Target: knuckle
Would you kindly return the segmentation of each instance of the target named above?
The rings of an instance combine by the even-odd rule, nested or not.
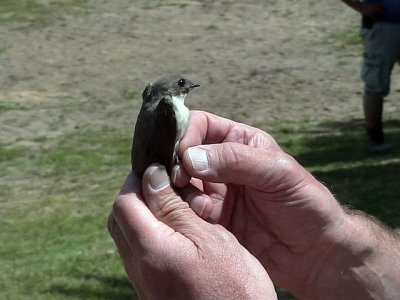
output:
[[[113,235],[115,231],[116,226],[114,218],[112,213],[111,213],[108,218],[107,224],[107,228],[110,234],[113,236]]]
[[[246,152],[238,151],[238,148],[231,144],[228,143],[223,145],[223,147],[219,148],[219,150],[217,154],[218,155],[218,159],[221,163],[222,165],[222,169],[225,169],[231,171],[229,172],[234,171],[238,169],[246,160],[246,156],[247,156]]]
[[[164,197],[163,202],[155,214],[157,218],[158,219],[164,221],[170,222],[174,222],[178,221],[186,216],[188,211],[190,210],[188,203],[184,202],[175,195],[173,194],[169,194]]]
[[[218,243],[223,244],[230,244],[234,238],[235,239],[236,239],[229,231],[222,226],[220,225],[214,225],[216,229],[215,232],[215,237],[218,241]]]
[[[112,212],[116,214],[117,215],[118,215],[121,209],[120,207],[121,205],[121,198],[119,197],[117,197],[114,201],[112,209]]]
[[[283,172],[287,174],[298,173],[295,171],[297,168],[298,164],[296,160],[291,156],[283,152],[282,153],[278,153],[275,162],[276,166]]]
[[[113,216],[118,219],[123,213],[124,207],[127,201],[125,200],[129,199],[127,197],[123,195],[118,195],[113,204],[112,211]]]
[[[236,237],[230,232],[225,228],[219,225],[213,225],[216,226],[216,227],[210,241],[207,244],[212,246],[213,251],[226,251],[230,252],[231,250],[236,248],[239,244],[239,243]]]

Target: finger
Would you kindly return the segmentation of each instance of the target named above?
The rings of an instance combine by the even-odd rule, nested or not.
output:
[[[214,115],[210,113],[199,111],[191,111],[189,126],[184,137],[180,143],[178,151],[179,156],[182,157],[187,148],[203,144],[212,144],[226,142],[236,142],[254,147],[266,147],[272,149],[280,149],[278,145],[272,137],[263,131],[253,127]]]
[[[178,165],[174,165],[172,169],[171,176],[171,180],[175,187],[176,186],[177,188],[181,188],[189,184],[191,178],[187,173],[182,166]]]
[[[197,230],[203,226],[203,220],[197,216],[187,203],[182,200],[172,188],[170,182],[168,175],[164,166],[157,164],[152,164],[145,172],[143,176],[142,189],[144,198],[147,205],[156,218],[175,230],[183,234],[193,234]]]
[[[122,257],[127,256],[129,252],[129,248],[128,244],[125,239],[114,218],[114,216],[112,212],[111,212],[109,216],[107,226],[108,230],[116,245],[121,256]]]
[[[233,121],[216,116],[206,112],[198,111],[191,111],[190,117],[190,121],[185,135],[181,141],[179,146],[178,153],[181,157],[183,154],[185,149],[191,146],[198,145],[205,143],[214,143],[221,142],[225,138],[231,127]]]
[[[113,213],[112,212],[109,216],[107,226],[108,230],[116,245],[119,254],[124,263],[129,261],[129,262],[133,263],[137,260],[132,260],[132,254],[133,254],[123,234],[115,220]]]
[[[190,184],[179,190],[179,193],[183,200],[187,202],[192,210],[199,216],[204,219],[216,222],[218,221],[220,211],[219,207],[222,201],[215,201],[208,195],[193,185]]]
[[[115,220],[113,213],[111,213],[108,220],[108,228],[109,232],[115,243],[120,257],[122,261],[124,267],[129,279],[134,286],[135,282],[135,276],[137,279],[138,273],[134,270],[139,270],[138,264],[140,261],[140,257],[144,256],[138,251],[138,244],[135,244],[134,247],[130,247],[121,230]]]
[[[208,195],[212,198],[217,199],[221,201],[224,199],[228,189],[227,185],[223,183],[205,182],[203,182],[203,186],[202,190]],[[191,180],[194,181],[194,180],[195,179]]]
[[[222,184],[213,183],[207,182],[203,182],[197,179],[190,176],[181,165],[175,165],[172,170],[171,175],[171,180],[175,187],[181,189],[190,184],[200,190],[204,190],[205,193],[209,195],[218,195],[219,197],[223,197],[227,190],[226,185]]]
[[[281,179],[290,178],[291,173],[296,178],[294,168],[297,164],[293,158],[281,151],[271,151],[261,148],[254,148],[249,146],[236,143],[221,143],[223,144],[205,145],[189,148],[184,154],[182,161],[183,166],[189,174],[204,181],[230,183],[241,185],[246,185],[260,190],[267,187],[272,182],[277,182]]]
[[[128,176],[122,188],[113,205],[112,216],[120,231],[123,235],[128,244],[135,247],[140,246],[144,246],[147,242],[147,240],[152,238],[154,229],[159,226],[158,221],[147,207],[143,200],[141,192],[141,181],[131,173]]]

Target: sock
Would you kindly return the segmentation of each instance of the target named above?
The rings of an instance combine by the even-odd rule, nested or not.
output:
[[[380,144],[384,142],[384,135],[383,131],[382,124],[380,124],[373,128],[366,128],[367,133],[369,141],[376,144]]]

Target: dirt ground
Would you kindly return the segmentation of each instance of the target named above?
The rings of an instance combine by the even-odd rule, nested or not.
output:
[[[292,0],[240,1],[227,0],[223,1],[134,1],[122,0],[118,1],[92,0],[86,6],[63,13],[59,12],[49,25],[39,26],[9,22],[0,25],[0,102],[6,109],[0,110],[1,143],[27,143],[40,137],[52,138],[77,128],[109,127],[132,128],[140,105],[140,94],[147,83],[164,73],[180,73],[203,86],[188,96],[187,105],[192,109],[201,109],[253,125],[267,125],[280,120],[287,122],[301,120],[327,120],[344,121],[362,117],[360,102],[362,85],[358,75],[362,47],[347,41],[346,36],[356,36],[360,17],[339,1],[296,1]],[[385,107],[386,112],[398,112],[400,105],[400,86],[395,79],[399,72],[395,71],[391,95]]]

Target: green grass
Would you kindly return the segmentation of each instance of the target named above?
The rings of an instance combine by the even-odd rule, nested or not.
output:
[[[309,170],[321,181],[327,185],[336,196],[344,205],[367,212],[392,227],[400,227],[400,187],[398,177],[398,171],[400,167],[400,122],[393,120],[385,123],[386,132],[389,140],[394,144],[395,151],[386,155],[370,155],[366,150],[366,138],[361,121],[333,122],[321,124],[298,124],[294,127],[280,126],[276,131],[279,141],[288,152],[293,154],[296,159]]]
[[[7,145],[0,145],[0,196],[0,270],[0,299],[132,299],[134,294],[127,280],[115,249],[106,229],[106,221],[112,205],[113,198],[129,168],[130,134],[104,128],[94,132],[89,130],[77,131],[65,135],[50,149],[44,147],[33,153],[28,147]],[[42,136],[38,141],[45,141]]]
[[[334,32],[325,38],[326,42],[335,44],[343,46],[348,46],[352,47],[356,46],[358,47],[362,45],[362,41],[360,35],[359,37],[358,31],[353,28],[349,29]]]
[[[146,9],[153,9],[159,7],[167,6],[171,6],[180,8],[184,8],[188,6],[189,4],[190,3],[186,0],[152,0],[148,1],[144,1],[146,2],[143,4],[143,8]]]
[[[113,199],[130,167],[129,156],[132,132],[122,132],[105,127],[93,130],[83,128],[67,134],[47,145],[47,138],[41,135],[34,141],[44,144],[33,152],[29,146],[0,145],[0,299],[134,299],[135,295],[126,277],[113,244],[106,229],[106,221],[111,208]],[[386,156],[369,156],[364,149],[364,131],[359,122],[317,124],[313,123],[282,123],[272,127],[270,131],[285,149],[329,187],[344,204],[367,212],[393,227],[400,226],[400,191],[398,181],[400,138],[400,122],[390,121],[386,123],[388,135],[395,145],[396,151]],[[279,292],[281,299],[291,299],[289,295]]]
[[[3,101],[0,100],[0,115],[3,112],[11,110],[26,110],[27,108],[22,105],[23,104],[9,102]]]
[[[40,27],[48,25],[54,15],[55,12],[62,10],[64,13],[71,9],[85,5],[88,0],[62,0],[54,1],[26,0],[0,0],[0,23],[7,22],[21,22],[28,23],[29,26]]]

